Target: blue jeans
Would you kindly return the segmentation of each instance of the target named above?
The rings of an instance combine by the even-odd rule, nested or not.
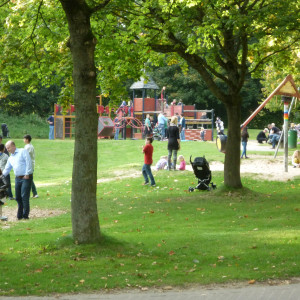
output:
[[[49,140],[54,140],[54,126],[49,126]]]
[[[32,176],[31,174],[29,179],[25,179],[17,177],[15,179],[15,195],[18,206],[17,218],[20,219],[28,219],[29,217],[30,207],[29,203],[30,193],[32,182]]]
[[[181,140],[185,140],[185,130],[181,130],[180,134],[180,138]]]
[[[272,137],[271,141],[272,145],[272,148],[275,148],[276,144],[279,140],[280,139],[280,135],[274,134]]]
[[[241,159],[244,155],[246,159],[247,155],[246,157],[246,152],[247,142],[243,141],[242,141],[243,151],[242,152]]]
[[[144,177],[145,181],[145,183],[148,183],[149,181],[148,176],[149,176],[151,183],[151,185],[155,185],[155,181],[153,176],[152,173],[151,169],[151,165],[147,164],[144,164],[142,168],[142,173]]]

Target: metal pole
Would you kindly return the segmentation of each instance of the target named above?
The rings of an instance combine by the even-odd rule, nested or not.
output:
[[[289,103],[291,102],[285,101],[284,102],[284,155],[284,160],[285,172],[288,172],[288,115]]]
[[[272,158],[276,158],[280,144],[282,140],[283,135],[283,131],[282,130],[280,137],[280,138],[277,145],[274,155],[274,157]],[[288,111],[288,116],[289,116],[293,105],[296,99],[296,97],[293,97],[291,104]]]

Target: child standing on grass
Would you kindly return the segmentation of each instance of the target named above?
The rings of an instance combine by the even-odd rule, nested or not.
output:
[[[149,179],[150,177],[151,185],[151,186],[155,186],[155,181],[153,175],[152,176],[151,166],[153,162],[152,156],[153,154],[153,148],[152,143],[153,139],[151,137],[147,137],[145,142],[145,146],[143,146],[143,150],[142,151],[144,154],[144,164],[142,169],[142,173],[144,177],[145,180],[144,185],[148,185],[149,183]]]
[[[185,170],[186,166],[186,163],[183,155],[179,155],[178,160],[179,158],[180,163],[179,170]]]

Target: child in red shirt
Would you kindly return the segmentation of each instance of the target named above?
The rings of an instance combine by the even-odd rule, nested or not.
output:
[[[147,137],[145,142],[145,146],[143,146],[143,150],[142,151],[144,154],[144,164],[142,169],[142,173],[144,177],[145,180],[144,185],[148,185],[149,183],[149,182],[148,175],[149,177],[151,182],[151,186],[155,186],[155,181],[153,175],[152,176],[151,166],[153,162],[152,156],[153,154],[153,148],[152,143],[153,139],[151,137]]]

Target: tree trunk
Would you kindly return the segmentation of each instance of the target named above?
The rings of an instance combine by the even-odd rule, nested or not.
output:
[[[235,101],[235,104],[229,103],[231,104],[225,104],[228,118],[228,132],[227,136],[226,149],[224,169],[224,182],[225,186],[228,186],[234,188],[241,188],[242,186],[240,175],[240,148],[241,132],[240,128],[241,120],[241,101]],[[237,99],[241,96],[236,96]]]
[[[91,243],[100,239],[100,229],[97,208],[96,198],[97,176],[97,123],[96,100],[96,72],[94,60],[95,40],[91,30],[90,21],[90,13],[85,1],[76,0],[60,0],[67,17],[70,35],[70,47],[72,55],[73,63],[74,99],[76,111],[75,138],[75,144],[73,164],[71,205],[72,211],[72,227],[74,240],[78,243]]]

